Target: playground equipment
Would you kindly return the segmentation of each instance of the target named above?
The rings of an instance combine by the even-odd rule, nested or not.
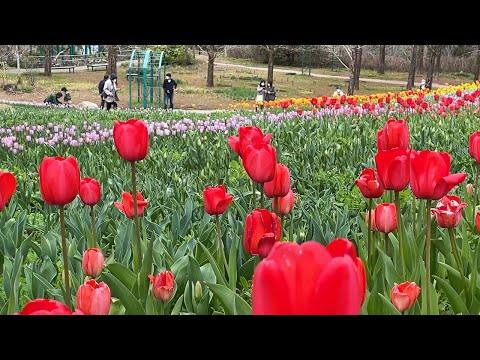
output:
[[[106,61],[107,55],[105,45],[54,45],[50,47],[50,55],[55,66],[74,65]],[[45,50],[43,46],[35,46],[30,45],[29,56],[33,58],[38,58],[37,66],[41,67],[44,65]]]
[[[155,106],[160,107],[162,103],[161,101],[162,89],[162,82],[166,73],[166,59],[163,51],[159,51],[135,49],[131,54],[127,76],[129,83],[129,108],[132,109],[133,105],[133,97],[132,99],[133,86],[136,82],[137,94],[136,103],[142,104],[144,108]]]

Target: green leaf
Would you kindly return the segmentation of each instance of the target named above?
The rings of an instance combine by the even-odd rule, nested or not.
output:
[[[112,263],[105,267],[128,289],[131,291],[136,281],[136,275],[129,268],[124,265],[120,263]]]
[[[391,302],[391,301],[386,298],[383,294],[378,294],[379,297],[383,302],[388,313],[388,314],[393,315],[399,315],[401,314],[394,306]]]
[[[199,244],[206,255],[214,271],[218,281],[219,281],[221,285],[226,286],[226,281],[222,274],[221,274],[216,262],[211,254],[208,250],[202,243],[198,242],[198,246]]]
[[[223,305],[227,315],[232,315],[236,314],[243,315],[252,315],[252,310],[249,304],[243,299],[226,286],[218,284],[205,283],[206,286],[219,298]]]
[[[101,280],[106,282],[109,287],[112,295],[120,300],[125,308],[127,314],[134,315],[145,315],[145,311],[140,302],[133,295],[123,283],[111,274],[107,273],[103,273],[101,276]]]
[[[181,295],[177,301],[171,313],[171,315],[179,315],[182,307],[184,295]]]
[[[465,304],[462,300],[460,296],[456,292],[445,280],[433,274],[433,278],[435,278],[447,297],[455,313],[458,314],[468,315],[469,313]]]
[[[140,272],[137,281],[140,299],[143,305],[145,304],[148,293],[150,281],[148,277],[149,274],[152,274],[153,256],[153,245],[154,239],[152,238],[149,242],[147,250],[145,254]]]

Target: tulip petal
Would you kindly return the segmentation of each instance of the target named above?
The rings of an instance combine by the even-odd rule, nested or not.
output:
[[[435,187],[433,192],[432,199],[437,200],[444,196],[457,185],[464,181],[466,177],[466,173],[459,173],[455,174],[451,174],[447,176],[442,177],[437,183]]]

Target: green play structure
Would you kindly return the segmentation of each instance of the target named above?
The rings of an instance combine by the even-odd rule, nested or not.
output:
[[[166,59],[163,51],[159,51],[135,49],[131,54],[127,76],[129,83],[129,106],[132,110],[134,98],[132,94],[134,85],[136,84],[137,90],[136,103],[142,104],[143,108],[152,107],[160,107],[164,104],[161,98],[162,94],[162,85],[166,72]]]
[[[106,45],[53,45],[50,49],[50,54],[52,58],[54,58],[61,53],[57,60],[57,65],[61,66],[71,64],[74,60],[79,61],[82,57],[84,62],[93,62],[102,60],[102,55],[106,55]],[[43,46],[30,45],[29,54],[31,56],[37,56],[39,61],[38,65],[43,67],[44,57],[45,55]],[[77,50],[81,49],[82,55],[77,55]]]

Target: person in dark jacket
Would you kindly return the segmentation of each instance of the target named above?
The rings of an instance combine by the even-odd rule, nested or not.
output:
[[[65,104],[70,104],[71,102],[71,96],[66,87],[62,87],[61,90],[61,91],[63,94],[63,99]]]
[[[165,79],[163,83],[164,95],[164,108],[166,111],[168,107],[168,105],[172,111],[174,107],[174,93],[177,88],[177,84],[176,81],[171,78],[171,74],[167,72]]]
[[[274,101],[276,97],[276,92],[275,88],[272,83],[271,81],[267,82],[267,85],[265,89],[265,101]]]
[[[104,79],[100,81],[98,85],[98,89],[101,100],[100,109],[103,109],[105,104],[105,95],[103,91],[104,85],[107,79],[109,79],[109,75],[105,74],[103,78]]]
[[[60,92],[55,93],[57,94],[51,94],[44,100],[44,104],[45,103],[53,105],[59,105],[63,103],[58,100],[64,95]]]

